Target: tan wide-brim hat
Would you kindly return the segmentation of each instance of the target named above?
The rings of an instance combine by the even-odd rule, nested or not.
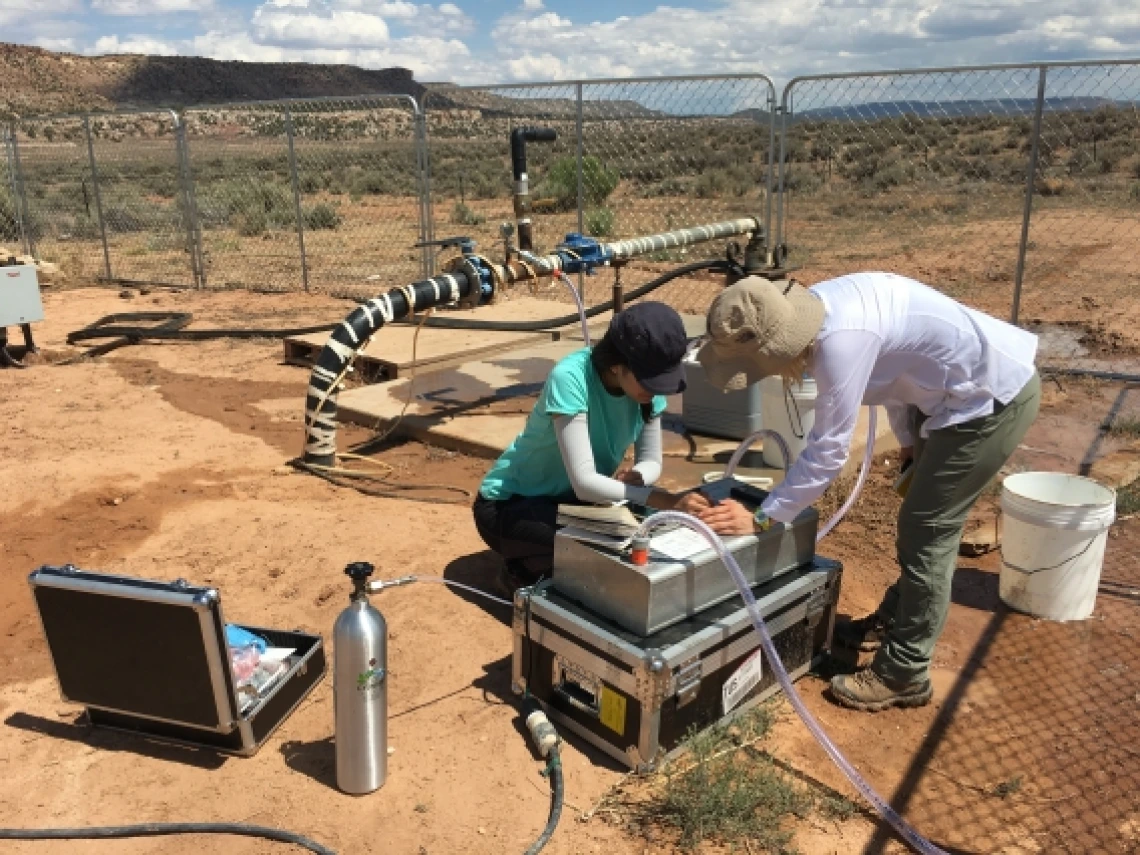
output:
[[[747,384],[781,373],[797,359],[818,335],[824,321],[825,307],[818,297],[797,283],[787,280],[773,282],[761,277],[753,276],[742,279],[721,292],[712,303],[707,318],[708,341],[696,354],[710,383],[721,388],[745,385],[733,380],[743,374]]]

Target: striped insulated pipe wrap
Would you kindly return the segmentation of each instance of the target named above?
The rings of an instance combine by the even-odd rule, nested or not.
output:
[[[320,466],[334,466],[337,452],[336,433],[337,389],[357,351],[385,324],[420,310],[458,301],[468,296],[470,287],[468,277],[461,271],[413,283],[405,288],[396,288],[357,307],[331,334],[314,365],[306,398],[305,413],[306,435],[303,458],[304,463]],[[407,293],[413,294],[414,306],[408,306]]]

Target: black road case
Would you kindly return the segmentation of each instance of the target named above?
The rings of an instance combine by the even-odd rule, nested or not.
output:
[[[739,595],[644,638],[630,633],[545,584],[515,592],[513,623],[512,689],[519,694],[529,690],[556,722],[637,771],[651,771],[693,730],[730,718],[779,691],[770,662],[760,661],[760,679],[749,689],[738,686],[743,674],[754,681],[756,660],[742,668],[761,644]],[[810,563],[752,589],[784,665],[794,680],[808,671],[830,645],[842,573],[840,563],[817,557]],[[726,695],[733,698],[731,710],[725,711]]]
[[[42,567],[28,577],[64,701],[85,705],[90,723],[251,757],[321,679],[327,666],[320,636],[241,625],[265,639],[270,646],[295,649],[287,671],[254,702],[240,702],[231,668],[219,593],[215,588],[193,586],[183,580],[164,582],[82,571],[68,565]]]

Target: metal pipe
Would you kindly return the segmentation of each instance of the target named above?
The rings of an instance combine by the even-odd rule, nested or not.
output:
[[[17,179],[18,197],[17,204],[21,207],[23,220],[25,225],[24,240],[25,255],[35,256],[35,229],[30,217],[25,184],[24,184],[22,167],[19,155],[18,137],[13,125],[11,140],[11,149],[15,168],[14,173]]]
[[[777,215],[776,231],[773,237],[773,263],[779,267],[783,267],[783,260],[780,256],[784,245],[784,205],[785,183],[785,150],[789,116],[788,103],[791,91],[790,85],[784,91],[781,104],[778,109],[781,117],[781,127],[778,164]]]
[[[108,281],[113,278],[106,229],[101,200],[101,194],[98,175],[97,165],[94,152],[89,116],[85,114],[83,118],[83,124],[86,137],[89,159],[89,163],[92,179],[97,218],[99,224],[105,264],[105,277]]]
[[[583,164],[583,85],[579,82],[576,86],[576,176],[577,198],[577,231],[581,234],[584,228]]]
[[[333,332],[315,362],[306,399],[305,416],[306,437],[303,456],[304,464],[332,467],[336,459],[336,430],[337,392],[357,351],[383,326],[416,311],[469,298],[474,290],[484,287],[482,281],[474,281],[473,275],[478,269],[473,258],[463,258],[455,271],[394,289],[357,307]],[[734,220],[601,245],[601,257],[608,263],[663,250],[744,234],[762,228],[759,218],[748,217]],[[527,258],[504,265],[489,265],[491,278],[506,285],[563,270],[563,257],[556,252],[540,257],[527,253]]]
[[[609,253],[614,260],[619,260],[685,246],[750,233],[763,227],[760,219],[755,217],[747,217],[708,225],[676,230],[646,237],[629,239],[603,245],[603,250]]]
[[[769,80],[769,98],[768,102],[769,126],[768,160],[766,182],[766,210],[764,222],[764,227],[766,264],[770,267],[775,266],[774,249],[772,242],[772,235],[773,181],[775,162],[775,135],[777,108],[776,92],[773,84]]]
[[[512,167],[512,176],[514,183],[514,212],[516,217],[519,249],[525,251],[533,251],[533,241],[526,157],[526,142],[553,142],[558,138],[555,129],[530,127],[516,127],[511,131],[510,140]]]
[[[14,136],[14,128],[10,125],[4,141],[8,171],[9,187],[23,251],[25,255],[29,254],[27,230],[25,223],[24,216],[17,187],[18,179],[16,172],[16,165],[13,158]],[[7,259],[0,259],[1,262]]]
[[[1043,66],[1039,70],[1038,88],[1034,119],[1030,159],[1027,171],[1026,188],[1022,225],[1015,276],[1014,290],[1011,314],[1011,323],[1018,324],[1020,303],[1030,226],[1032,205],[1039,155],[1041,127],[1047,80],[1047,68]]]
[[[304,290],[309,292],[309,276],[305,244],[304,225],[294,139],[294,129],[291,108],[285,107],[285,126],[287,139],[289,167],[294,205]]]
[[[321,466],[334,466],[336,457],[336,432],[337,392],[357,351],[384,325],[409,314],[443,303],[456,302],[469,296],[472,286],[466,274],[460,271],[416,282],[406,287],[392,289],[386,294],[359,305],[332,333],[315,361],[306,398],[305,416],[306,436],[303,459],[306,464]]]
[[[201,289],[206,287],[206,273],[205,260],[197,215],[196,198],[186,123],[177,115],[172,113],[175,120],[175,138],[183,203],[184,225],[186,232],[187,246],[195,287]]]

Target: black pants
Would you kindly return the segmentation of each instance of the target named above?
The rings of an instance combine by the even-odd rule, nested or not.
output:
[[[478,495],[473,507],[475,524],[480,535],[489,548],[505,560],[508,572],[521,584],[530,585],[551,574],[556,530],[557,509],[559,504],[580,504],[575,497],[515,497],[500,501],[490,500]]]

